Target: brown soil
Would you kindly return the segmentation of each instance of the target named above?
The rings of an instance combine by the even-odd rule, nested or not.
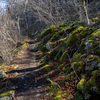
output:
[[[12,77],[11,80],[14,85],[15,86],[17,87],[15,91],[15,96],[14,100],[53,100],[52,98],[48,96],[48,93],[47,86],[45,86],[44,82],[46,78],[45,71],[41,70],[41,66],[39,62],[39,61],[36,56],[37,54],[37,50],[35,49],[37,41],[37,39],[33,38],[35,39],[30,39],[28,43],[27,48],[23,48],[20,50],[24,52],[20,52],[20,53],[13,62],[10,63],[13,64],[17,64],[18,66],[18,68],[14,70],[11,70],[7,72],[8,76],[13,75],[15,74],[13,73],[15,73],[19,74],[15,77]]]

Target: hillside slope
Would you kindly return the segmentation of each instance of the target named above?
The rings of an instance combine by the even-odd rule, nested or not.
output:
[[[38,34],[38,39],[40,42],[40,43],[37,48],[38,48],[39,51],[38,51],[40,59],[41,59],[41,63],[43,66],[43,70],[44,68],[47,73],[47,82],[46,82],[49,87],[49,88],[50,93],[48,94],[54,97],[54,100],[85,100],[83,99],[90,100],[99,100],[100,96],[100,21],[98,17],[97,19],[93,19],[94,21],[93,25],[89,26],[83,26],[79,23],[81,22],[68,22],[63,24],[63,23],[57,26],[51,26],[43,31],[41,34]]]

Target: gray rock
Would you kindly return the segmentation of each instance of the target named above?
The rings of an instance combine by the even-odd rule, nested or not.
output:
[[[10,96],[7,96],[0,98],[0,100],[12,100],[14,99]]]
[[[85,48],[87,52],[92,48],[92,43],[88,41],[85,43],[86,47]]]
[[[97,66],[97,60],[90,60],[92,61],[87,61],[86,64],[85,70],[88,71],[86,70],[91,71]]]
[[[46,45],[46,49],[51,50],[52,49],[52,45],[48,42]]]
[[[95,86],[93,87],[92,87],[89,89],[95,92],[98,92],[98,88]]]
[[[7,77],[7,76],[4,71],[0,70],[0,79],[3,79]]]
[[[100,63],[97,64],[99,65],[97,65],[100,71]]]

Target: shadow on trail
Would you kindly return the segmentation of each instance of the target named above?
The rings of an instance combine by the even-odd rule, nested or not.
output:
[[[11,63],[14,64],[19,64],[21,67],[15,70],[9,71],[5,73],[7,74],[11,74],[18,73],[18,76],[14,77],[9,79],[11,82],[16,88],[15,98],[14,100],[53,100],[48,97],[45,99],[46,95],[46,94],[48,91],[45,85],[46,79],[47,79],[47,75],[45,75],[49,72],[48,71],[44,69],[40,69],[44,66],[42,65],[37,65],[38,61],[39,63],[39,59],[40,58],[36,57],[37,50],[35,49],[33,44],[34,44],[37,42],[35,41],[31,42],[27,42],[32,46],[33,46],[30,50],[28,47],[28,55],[24,56],[20,59],[21,58],[16,59],[18,60]],[[45,97],[41,97],[42,94],[42,96],[45,95]],[[23,99],[21,99],[22,95],[23,97]],[[37,99],[37,95],[38,97],[40,99]],[[16,99],[16,98],[20,98],[20,99]],[[28,67],[29,64],[29,69]],[[32,63],[32,67],[31,65]],[[40,98],[39,96],[40,94]]]
[[[17,73],[28,72],[33,71],[42,67],[42,65],[39,65],[39,66],[31,68],[29,68],[18,70],[13,70],[11,71],[5,73],[8,74],[9,74],[17,72]]]

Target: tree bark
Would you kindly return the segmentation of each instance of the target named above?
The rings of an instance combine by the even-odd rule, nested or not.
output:
[[[89,25],[90,24],[89,21],[87,10],[85,3],[85,0],[77,0],[79,10],[80,20],[81,23],[87,23]]]

